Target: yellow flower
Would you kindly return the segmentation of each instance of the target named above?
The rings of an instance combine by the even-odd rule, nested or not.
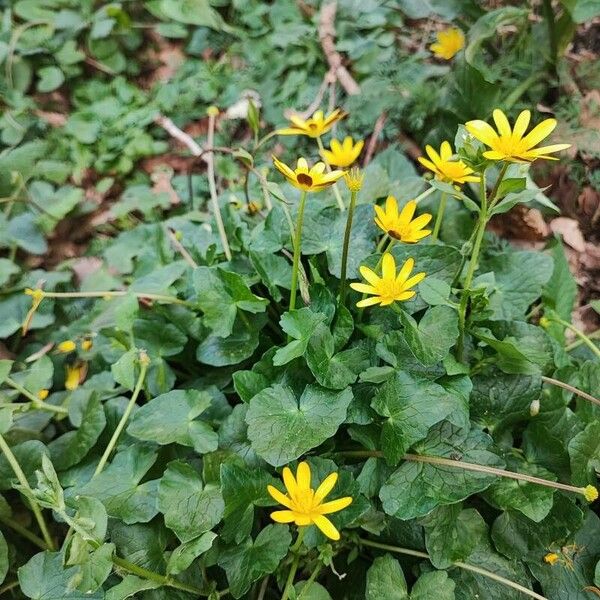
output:
[[[596,487],[592,485],[589,485],[584,488],[584,496],[588,502],[593,502],[598,499],[599,493],[598,495],[598,491]]]
[[[93,343],[91,339],[87,338],[86,338],[81,342],[81,346],[82,350],[87,351],[91,350],[92,346],[93,348]]]
[[[369,294],[374,297],[363,299],[357,303],[357,307],[365,307],[377,304],[384,306],[389,305],[396,301],[406,301],[415,296],[416,292],[410,289],[423,280],[426,275],[423,271],[409,278],[414,266],[414,259],[408,258],[396,276],[396,264],[394,258],[389,252],[383,255],[382,266],[382,276],[380,277],[373,271],[364,265],[360,267],[360,273],[369,285],[361,283],[351,283],[352,289],[362,293]]]
[[[57,351],[60,353],[68,353],[73,352],[76,348],[76,343],[72,340],[66,340],[62,342],[60,342],[57,346]]]
[[[72,365],[66,365],[65,389],[72,391],[78,388],[81,380],[84,375],[85,368],[83,363],[76,363]]]
[[[365,175],[359,168],[354,167],[344,173],[344,177],[346,184],[348,188],[351,192],[357,192],[361,190]]]
[[[426,152],[430,159],[419,157],[418,160],[421,164],[434,173],[437,179],[449,183],[462,184],[468,182],[476,182],[480,180],[479,176],[474,175],[474,171],[461,160],[451,160],[453,155],[452,147],[448,141],[444,141],[441,145],[439,154],[434,148],[429,145],[426,146]]]
[[[323,149],[320,153],[323,159],[330,165],[343,168],[349,166],[356,161],[361,152],[364,145],[364,140],[358,140],[355,145],[351,136],[346,136],[342,143],[335,138],[330,141],[330,149]]]
[[[49,390],[47,389],[42,389],[38,391],[37,396],[39,399],[43,401],[44,400],[48,397],[49,393]]]
[[[313,138],[319,137],[330,130],[335,123],[348,115],[340,109],[336,109],[326,117],[321,110],[316,111],[311,118],[305,120],[297,116],[290,116],[291,125],[290,127],[277,130],[276,133],[283,135],[306,135]]]
[[[325,515],[340,511],[350,505],[353,499],[348,496],[324,503],[323,501],[337,483],[338,473],[330,473],[315,491],[311,487],[311,472],[308,463],[302,461],[298,466],[295,478],[288,466],[283,469],[283,479],[287,493],[285,495],[272,485],[267,486],[268,493],[278,502],[288,509],[271,512],[271,518],[278,523],[289,523],[294,522],[298,526],[308,526],[314,523],[329,539],[340,540],[340,535],[337,529]]]
[[[452,59],[465,45],[465,38],[463,32],[457,28],[450,28],[437,33],[437,42],[430,45],[430,50],[435,54],[436,58],[448,60]]]
[[[401,212],[398,211],[398,204],[394,196],[388,196],[385,205],[385,210],[381,207],[375,204],[374,208],[376,213],[375,222],[381,229],[393,238],[406,243],[415,243],[430,234],[431,230],[422,229],[431,221],[432,214],[425,213],[413,220],[417,204],[414,200],[408,202]]]
[[[35,289],[27,288],[24,291],[25,295],[28,295],[32,297],[32,305],[27,314],[23,322],[22,327],[22,335],[24,336],[28,331],[32,320],[34,315],[41,303],[45,296],[44,290],[37,288]]]
[[[543,120],[526,135],[524,135],[529,125],[531,114],[529,110],[522,111],[517,118],[512,129],[506,116],[500,109],[494,109],[493,118],[497,128],[497,133],[486,121],[476,120],[467,122],[465,126],[468,132],[491,149],[484,152],[483,157],[493,160],[504,160],[509,162],[522,163],[532,162],[538,158],[552,160],[559,160],[555,157],[549,156],[549,154],[569,148],[571,144],[557,144],[536,148],[534,147],[550,134],[557,125],[557,121],[551,118]]]
[[[551,565],[551,566],[558,562],[560,558],[558,554],[553,552],[545,555],[543,560],[547,563]]]
[[[344,171],[338,170],[331,171],[330,173],[325,173],[325,164],[321,162],[316,163],[313,167],[309,168],[307,161],[303,158],[299,158],[297,162],[297,167],[294,171],[288,166],[274,156],[273,161],[275,166],[287,179],[294,187],[307,192],[318,192],[333,184],[344,175]]]

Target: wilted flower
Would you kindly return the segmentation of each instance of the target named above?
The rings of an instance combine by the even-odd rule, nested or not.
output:
[[[320,162],[309,168],[307,161],[303,158],[299,158],[297,162],[297,168],[293,170],[273,155],[273,161],[275,166],[286,178],[294,187],[307,192],[318,192],[333,184],[344,175],[344,171],[336,170],[326,173],[324,163]]]
[[[354,167],[349,170],[345,172],[344,177],[346,184],[348,188],[351,192],[357,192],[361,190],[363,183],[365,174],[358,168]]]
[[[509,162],[522,163],[532,162],[538,158],[552,160],[559,160],[555,157],[549,156],[549,154],[569,148],[571,144],[557,144],[536,148],[534,147],[550,134],[556,127],[557,121],[551,118],[543,120],[526,135],[524,135],[529,125],[531,114],[529,110],[522,111],[517,118],[512,129],[506,115],[499,109],[494,109],[493,118],[497,128],[496,132],[487,122],[480,120],[468,121],[465,126],[468,132],[491,149],[482,153],[484,157],[493,160],[504,160]]]
[[[298,466],[295,478],[288,466],[283,469],[283,480],[288,494],[283,493],[273,486],[267,486],[268,493],[278,502],[288,509],[271,512],[271,518],[278,523],[289,523],[294,522],[298,526],[307,526],[314,524],[328,537],[333,540],[340,540],[340,535],[337,529],[325,515],[340,511],[350,505],[353,499],[349,497],[344,497],[328,502],[322,502],[336,484],[338,477],[338,473],[330,473],[315,491],[311,486],[311,472],[308,463],[302,461]]]
[[[389,305],[396,301],[406,301],[415,296],[416,292],[410,289],[423,280],[427,274],[422,272],[410,277],[412,271],[414,267],[414,259],[408,258],[396,276],[396,264],[393,255],[387,252],[383,257],[382,264],[382,276],[380,277],[372,270],[364,265],[360,267],[360,273],[368,283],[350,283],[353,290],[373,296],[357,302],[357,307],[365,307],[377,304],[384,306]]]
[[[66,390],[72,391],[78,388],[83,377],[85,372],[85,367],[84,363],[78,362],[71,365],[67,364],[65,368],[66,369],[65,386]]]
[[[465,45],[465,38],[463,32],[457,28],[449,28],[439,32],[436,34],[437,42],[430,45],[430,49],[438,59],[442,59],[449,60],[455,56]]]
[[[359,140],[354,144],[352,137],[348,136],[341,142],[335,138],[330,141],[330,149],[322,149],[321,154],[322,158],[330,165],[343,168],[347,167],[353,164],[360,154],[364,145],[364,140]]]
[[[468,182],[476,182],[480,180],[479,176],[474,175],[474,171],[461,160],[452,160],[453,153],[451,145],[448,141],[444,141],[441,145],[439,154],[432,146],[426,145],[426,152],[430,159],[419,157],[418,160],[421,164],[434,173],[437,179],[449,183],[462,184]]]
[[[311,118],[305,120],[295,115],[290,117],[291,126],[277,130],[276,133],[283,135],[306,135],[313,138],[319,137],[330,130],[335,123],[348,115],[340,109],[337,109],[325,116],[322,110],[316,111]]]

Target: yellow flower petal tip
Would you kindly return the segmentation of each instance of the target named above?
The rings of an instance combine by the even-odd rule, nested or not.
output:
[[[68,391],[72,391],[78,388],[81,382],[85,376],[86,367],[83,363],[76,363],[72,365],[66,365],[65,387]]]
[[[87,351],[91,350],[92,346],[93,348],[93,343],[91,339],[85,339],[81,342],[81,346],[82,350]]]
[[[323,515],[334,513],[342,510],[351,504],[353,500],[351,497],[344,497],[332,501],[324,502],[325,497],[331,492],[337,481],[338,473],[332,473],[325,478],[315,491],[311,486],[312,477],[310,467],[307,462],[302,462],[298,464],[295,477],[288,467],[283,468],[283,479],[287,494],[268,484],[267,490],[273,499],[285,507],[285,509],[272,512],[270,516],[276,523],[294,523],[298,526],[316,525],[327,538],[338,541],[341,535],[331,521]]]
[[[284,135],[306,135],[313,138],[317,138],[328,132],[332,128],[334,124],[347,116],[347,113],[338,108],[333,111],[328,115],[324,115],[323,111],[319,110],[314,113],[310,119],[303,119],[298,116],[294,116],[290,117],[291,123],[289,127],[283,128],[276,131],[277,134]]]
[[[441,145],[439,152],[429,145],[426,146],[426,153],[429,158],[419,157],[418,160],[422,165],[434,174],[436,179],[447,183],[456,184],[463,184],[469,182],[478,182],[480,179],[478,175],[461,160],[453,158],[453,151],[449,141],[444,141]]]
[[[38,288],[35,289],[27,288],[24,291],[25,295],[27,295],[32,296],[33,302],[39,304],[44,297],[45,295],[43,290]]]
[[[62,342],[60,342],[57,346],[57,351],[60,353],[68,353],[72,352],[76,349],[76,345],[75,341],[71,340],[66,340]]]
[[[414,261],[411,257],[405,261],[398,274],[396,274],[396,263],[391,253],[385,253],[382,260],[382,277],[378,276],[375,272],[365,266],[360,267],[361,274],[368,283],[350,283],[353,290],[372,296],[361,300],[356,304],[360,308],[378,304],[382,306],[390,305],[397,301],[406,301],[411,299],[416,295],[415,291],[410,289],[422,281],[427,275],[423,272],[411,276],[414,265]]]
[[[591,503],[598,499],[599,494],[597,489],[596,487],[592,485],[588,485],[583,489],[583,493],[586,500]]]
[[[44,400],[48,397],[49,393],[49,390],[47,389],[42,389],[38,391],[37,395],[38,399],[43,401]]]
[[[298,158],[296,170],[291,168],[274,156],[272,157],[274,165],[286,178],[294,187],[303,191],[310,192],[318,192],[332,185],[339,179],[344,176],[345,172],[341,170],[335,170],[328,173],[325,170],[325,165],[322,161],[317,163],[310,168],[305,158]]]
[[[441,31],[436,34],[437,41],[430,46],[430,49],[437,59],[450,60],[465,46],[465,37],[462,31],[457,28],[448,28],[448,29]]]
[[[556,144],[536,148],[536,145],[551,134],[557,124],[556,120],[551,118],[546,119],[533,128],[529,133],[525,134],[530,122],[531,114],[529,110],[522,111],[517,118],[512,129],[505,114],[499,109],[495,109],[492,114],[497,130],[483,120],[468,121],[465,125],[467,131],[475,138],[491,149],[483,152],[483,156],[490,160],[500,160],[517,163],[523,163],[532,162],[537,159],[558,160],[550,154],[570,148],[571,144]]]
[[[375,205],[375,224],[392,238],[407,243],[416,243],[431,234],[431,230],[425,228],[432,218],[431,214],[425,213],[413,219],[418,204],[413,200],[409,201],[399,212],[397,200],[392,196],[387,197],[384,208]]]
[[[356,192],[361,191],[365,175],[359,168],[354,167],[348,171],[344,174],[344,178],[348,189],[352,192]]]
[[[364,141],[360,140],[355,143],[349,135],[341,142],[335,138],[331,140],[329,149],[323,149],[320,153],[325,162],[332,166],[343,168],[349,167],[356,161],[362,150],[364,145]]]
[[[552,566],[553,565],[557,562],[559,561],[559,555],[556,553],[552,552],[545,555],[543,561]]]

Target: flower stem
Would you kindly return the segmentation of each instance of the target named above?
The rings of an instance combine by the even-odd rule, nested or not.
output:
[[[348,213],[344,237],[342,257],[341,268],[341,276],[340,283],[339,302],[340,306],[344,305],[345,298],[347,290],[347,264],[349,249],[352,226],[357,194],[357,191],[352,191]]]
[[[140,371],[136,385],[126,409],[121,418],[107,445],[105,450],[93,474],[92,479],[102,472],[126,424],[136,402],[143,385],[149,364],[149,361],[145,353],[140,353]]]
[[[292,273],[289,308],[290,311],[295,308],[297,291],[299,265],[301,250],[301,241],[304,212],[307,194],[306,190],[301,192],[298,211],[296,219],[296,227],[293,242],[294,248]]]
[[[5,456],[20,484],[27,493],[31,508],[37,521],[44,540],[47,546],[50,550],[54,550],[54,545],[41,510],[39,506],[34,499],[34,494],[20,465],[14,454],[2,435],[0,435],[0,449]]]
[[[427,197],[435,191],[436,189],[435,187],[431,186],[426,190],[413,199],[418,204],[419,202]]]
[[[94,298],[98,297],[102,298],[107,297],[120,297],[131,293],[138,298],[143,298],[167,303],[191,306],[191,303],[172,296],[160,294],[141,292],[132,292],[125,290],[119,290],[117,291],[71,292],[43,292],[44,297],[51,298]]]
[[[31,532],[17,521],[9,517],[0,516],[0,522],[9,527],[22,536],[38,547],[43,550],[47,550],[47,545],[45,541],[33,533]]]
[[[600,357],[600,348],[594,344],[592,340],[584,333],[579,329],[570,323],[561,319],[557,317],[552,316],[547,318],[557,323],[571,330],[581,341],[583,343],[598,357]]]
[[[53,405],[45,402],[37,397],[15,381],[10,377],[6,377],[4,382],[30,400],[34,409],[52,412],[63,415],[68,414],[68,410],[66,407]]]
[[[487,197],[486,190],[485,171],[481,174],[480,187],[480,197],[481,205],[477,224],[476,225],[475,239],[464,284],[459,307],[459,336],[457,346],[457,360],[462,363],[464,350],[464,340],[467,308],[470,288],[477,265],[480,249],[488,219],[487,208]]]
[[[433,232],[432,233],[432,239],[437,241],[446,206],[447,198],[447,194],[444,192],[442,192],[441,195],[439,207],[437,212],[436,219]]]
[[[306,527],[300,527],[298,531],[298,536],[294,545],[290,548],[290,552],[294,553],[294,557],[282,595],[281,600],[288,600],[293,584],[298,567],[300,556],[299,551],[306,531]]]
[[[541,376],[542,381],[546,383],[551,384],[569,391],[595,404],[600,406],[600,399],[596,398],[593,396],[571,385],[553,378]]]
[[[332,187],[339,207],[340,211],[345,211],[345,206],[338,188],[336,183],[333,183]],[[317,143],[321,156],[323,155],[324,147],[320,136],[316,137]],[[330,173],[332,168],[330,166],[323,157],[323,161],[325,164],[327,172]]]
[[[458,561],[451,564],[456,567],[478,574],[498,582],[522,593],[538,600],[548,600],[546,597],[542,596],[531,590],[511,580],[507,579],[492,572],[463,562]],[[417,550],[375,542],[362,538],[358,538],[360,543],[365,546],[396,553],[430,560],[429,554]]]
[[[232,256],[222,218],[218,202],[218,198],[215,180],[214,163],[214,153],[211,151],[206,154],[207,172],[209,187],[212,209],[225,255],[228,261],[232,260]],[[215,115],[209,112],[208,123],[207,142],[208,148],[214,147]]]
[[[569,352],[575,349],[584,343],[582,339],[580,338],[565,347],[565,351]],[[600,329],[592,332],[586,335],[589,340],[600,338]]]

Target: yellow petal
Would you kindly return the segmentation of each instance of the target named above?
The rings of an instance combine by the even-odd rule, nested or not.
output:
[[[311,524],[312,520],[310,516],[306,514],[299,513],[295,513],[295,524],[298,526],[307,526]]]
[[[351,504],[353,500],[352,497],[344,497],[320,505],[318,508],[319,514],[330,514],[342,510]]]
[[[376,288],[370,285],[365,284],[361,283],[351,283],[350,286],[353,289],[361,293],[372,294],[376,294],[377,292]]]
[[[408,300],[412,298],[416,295],[416,291],[406,291],[399,294],[399,295],[397,299],[399,301],[404,301]]]
[[[373,286],[377,286],[382,279],[372,270],[363,264],[359,269],[360,273],[365,280]]]
[[[549,135],[555,128],[558,122],[554,119],[550,118],[543,121],[536,126],[523,140],[526,148],[529,149],[533,147],[538,143]]]
[[[293,504],[290,498],[289,498],[276,488],[271,485],[267,485],[267,491],[275,501],[291,509]]]
[[[281,135],[303,135],[306,133],[301,129],[300,129],[292,127],[290,128],[283,128],[276,130],[276,134]]]
[[[499,109],[495,109],[493,112],[493,118],[498,130],[500,136],[509,138],[512,133],[510,125],[508,120],[505,114]]]
[[[275,511],[270,514],[271,519],[278,523],[292,523],[295,519],[295,514],[290,510],[284,510],[282,511]]]
[[[307,124],[306,120],[303,119],[297,115],[293,115],[289,117],[289,119],[297,128],[302,129],[306,128]]]
[[[432,215],[428,213],[424,213],[412,221],[411,226],[414,230],[422,229],[424,227],[431,221]]]
[[[338,479],[338,474],[334,472],[327,476],[323,482],[319,486],[316,491],[313,499],[315,503],[320,504],[323,500],[331,491],[335,485]]]
[[[382,264],[382,280],[391,280],[395,278],[396,274],[396,266],[395,261],[393,255],[389,253],[385,253],[383,257]]]
[[[489,150],[491,151],[487,151],[483,152],[483,156],[491,160],[502,160],[506,158],[506,153],[493,150]]]
[[[375,296],[373,297],[364,299],[356,303],[357,308],[362,308],[381,303],[381,297],[379,296]]]
[[[474,137],[488,146],[494,146],[498,140],[498,135],[490,125],[484,121],[480,120],[474,120],[466,123],[465,126],[468,132]]]
[[[333,540],[336,541],[340,539],[340,535],[338,531],[330,520],[326,517],[321,515],[316,515],[313,520],[314,524],[319,528],[324,535]]]
[[[430,145],[426,145],[426,152],[434,164],[441,162],[441,158],[434,148]]]
[[[441,145],[440,152],[441,159],[445,161],[449,160],[452,156],[453,152],[450,144],[448,141],[444,141]]]
[[[296,475],[296,480],[299,492],[310,489],[311,485],[311,473],[310,468],[307,462],[303,461],[298,464]]]
[[[336,161],[336,155],[332,152],[326,149],[323,149],[320,153],[321,156],[328,164],[335,165]]]
[[[403,284],[408,278],[414,266],[414,259],[411,257],[406,260],[401,269],[396,279],[399,284]]]
[[[516,119],[512,134],[513,140],[520,140],[523,136],[529,125],[531,114],[529,110],[523,110]]]
[[[289,467],[285,467],[282,472],[283,481],[288,493],[292,499],[296,497],[297,492],[298,488],[296,481]]]
[[[436,166],[429,160],[423,157],[418,157],[418,161],[426,168],[434,172],[438,171],[437,170]]]
[[[552,145],[536,148],[530,151],[530,153],[535,154],[544,154],[561,151],[571,147],[571,144],[555,144]]]
[[[322,174],[325,170],[325,164],[322,162],[317,162],[310,170],[311,175],[312,174],[318,174],[318,175]]]
[[[404,288],[409,289],[413,287],[419,283],[426,277],[426,273],[422,272],[421,272],[410,278],[404,283]]]
[[[309,168],[308,169],[308,164],[305,158],[302,157],[297,159],[297,171],[306,172],[308,172]]]
[[[271,156],[275,167],[286,177],[290,179],[296,179],[293,171],[291,168],[274,156]]]
[[[404,206],[398,218],[398,225],[402,227],[410,223],[413,217],[416,210],[417,204],[415,200],[411,200]]]
[[[385,207],[385,213],[387,217],[394,220],[398,218],[398,206],[397,201],[395,197],[390,195],[386,198]]]

